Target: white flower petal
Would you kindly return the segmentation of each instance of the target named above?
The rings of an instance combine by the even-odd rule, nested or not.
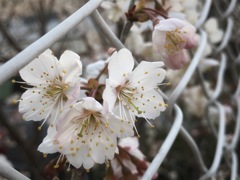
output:
[[[78,80],[73,80],[73,79],[71,80],[73,81],[68,84],[70,88],[67,88],[69,89],[65,92],[65,96],[66,95],[68,99],[68,103],[65,104],[67,105],[75,102],[77,102],[75,101],[79,99],[79,94],[82,92],[80,91],[81,83],[79,77]]]
[[[103,107],[102,106],[102,105],[93,98],[91,97],[85,97],[84,99],[83,97],[81,104],[82,102],[81,106],[88,110],[93,111],[101,111]]]
[[[164,64],[163,62],[150,62],[142,61],[134,70],[131,74],[130,77],[130,84],[133,86],[137,87],[139,90],[139,92],[143,91],[147,91],[150,89],[157,88],[158,85],[164,80],[166,75],[166,71],[165,70],[161,68]]]
[[[101,142],[95,141],[97,140],[96,137],[94,142],[93,140],[92,147],[95,147],[93,148],[92,148],[91,155],[92,159],[97,163],[101,164],[105,162],[105,147]]]
[[[165,55],[164,48],[164,47],[166,40],[166,32],[164,31],[159,31],[154,29],[152,36],[153,46],[153,50],[157,53],[164,55]]]
[[[153,28],[160,31],[172,31],[176,29],[182,29],[180,28],[184,27],[184,21],[181,20],[176,18],[172,18],[168,19],[160,20],[160,22]]]
[[[78,149],[80,150],[73,154],[70,154],[66,156],[68,160],[70,163],[71,164],[76,168],[80,168],[82,166],[84,159],[85,155],[86,157],[89,151],[89,148],[87,146],[83,146]]]
[[[110,58],[109,61],[108,69],[109,71],[109,79],[114,82],[119,83],[120,83],[125,76],[132,71],[132,70],[134,66],[134,60],[132,56],[132,53],[128,50],[124,48],[125,49],[122,49],[118,52],[114,52]]]
[[[130,119],[127,119],[127,121],[123,121],[126,120],[125,118],[120,120],[121,119],[117,118],[114,116],[110,114],[109,113],[109,117],[108,117],[111,122],[111,127],[114,131],[114,133],[118,136],[116,137],[122,138],[127,137],[135,135],[134,134],[132,123]],[[125,109],[125,113],[128,113],[127,117],[128,116],[130,117],[129,111]],[[120,114],[119,115],[120,117]]]
[[[80,60],[80,56],[73,52],[68,50],[66,50],[61,56],[59,61],[63,67],[64,73],[66,73],[65,83],[66,82],[70,82],[72,78],[76,76],[80,76],[82,73],[82,64]]]
[[[165,111],[166,107],[162,97],[161,96],[157,91],[153,89],[144,93],[142,97],[140,94],[137,98],[137,100],[135,99],[134,98],[133,103],[137,108],[138,106],[139,110],[143,113],[139,113],[135,110],[134,112],[136,116],[150,119],[154,119],[159,116],[161,111]]]
[[[111,160],[112,159],[113,159],[117,148],[117,140],[115,136],[111,136],[111,135],[106,138],[110,139],[107,141],[107,145],[108,145],[106,149],[106,153],[105,151],[107,159]]]
[[[43,83],[50,78],[55,78],[55,73],[56,73],[54,69],[57,65],[59,63],[57,59],[52,55],[50,50],[47,50],[37,58],[35,59],[22,69],[19,71],[21,78],[27,82],[32,85],[40,84]]]
[[[52,109],[54,104],[52,103],[54,102],[49,102],[49,99],[42,97],[42,95],[37,93],[40,91],[40,90],[32,88],[31,90],[26,90],[28,91],[24,92],[21,98],[21,100],[19,104],[19,112],[24,113],[24,119],[27,120],[31,120],[38,121],[43,119],[46,118],[46,117]]]
[[[44,138],[42,143],[39,145],[38,150],[39,151],[43,153],[54,153],[58,151],[57,145],[55,142],[55,144],[53,143],[55,139],[54,136],[56,135],[56,131],[54,127],[49,127],[48,129],[48,133],[46,137]]]
[[[103,96],[104,104],[105,102],[110,112],[112,110],[114,106],[117,99],[117,94],[115,88],[112,88],[110,84],[108,79],[106,80],[106,84],[103,94]]]
[[[129,137],[125,138],[120,139],[120,140],[118,144],[118,145],[122,147],[129,147],[131,149],[137,149],[139,146],[139,142],[137,137]]]
[[[88,65],[87,64],[86,71],[86,76],[85,74],[86,79],[95,78],[96,78],[103,69],[105,67],[106,63],[106,61],[100,60],[99,61],[92,63]]]
[[[85,169],[89,169],[93,167],[94,166],[94,162],[92,158],[85,157],[83,162],[83,166]]]

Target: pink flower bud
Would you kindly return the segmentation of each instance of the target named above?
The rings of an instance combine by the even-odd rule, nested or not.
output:
[[[196,46],[198,41],[198,37],[196,34],[196,29],[194,26],[187,22],[179,19],[173,18],[168,19],[160,20],[158,24],[155,25],[153,33],[153,47],[155,52],[159,54],[161,58],[165,63],[168,68],[175,69],[182,69],[187,62],[188,64],[189,58],[185,49],[190,49]]]
[[[167,56],[165,60],[165,64],[168,68],[176,70],[174,69],[182,69],[186,63],[187,64],[189,61],[189,57],[186,50],[185,51],[184,49],[174,54],[170,55]]]

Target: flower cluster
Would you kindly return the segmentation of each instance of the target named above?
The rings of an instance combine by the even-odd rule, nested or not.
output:
[[[134,135],[134,129],[137,134],[137,130],[135,125],[136,117],[143,117],[150,124],[149,119],[154,119],[160,115],[160,112],[165,110],[166,106],[159,92],[159,86],[165,78],[166,72],[161,66],[165,65],[161,62],[149,62],[143,61],[134,69],[134,60],[130,51],[126,49],[122,49],[117,52],[115,51],[104,65],[103,70],[108,69],[108,79],[102,79],[103,84],[99,82],[97,77],[88,72],[89,77],[95,76],[95,78],[85,79],[79,76],[82,74],[82,65],[79,56],[73,52],[69,51],[65,51],[61,56],[59,61],[48,49],[19,72],[23,80],[27,90],[22,96],[20,100],[19,109],[23,114],[24,119],[38,121],[43,120],[43,124],[46,122],[50,124],[47,135],[39,146],[38,150],[46,154],[58,152],[62,153],[55,167],[58,167],[59,162],[62,158],[66,158],[69,163],[77,168],[82,166],[86,169],[92,168],[95,163],[101,164],[104,163],[109,164],[109,160],[113,160],[115,152],[118,152],[117,143],[118,138],[130,137]],[[102,99],[96,96],[102,93]],[[103,93],[100,86],[105,87]],[[102,75],[100,70],[99,78]],[[88,91],[84,93],[81,92]]]

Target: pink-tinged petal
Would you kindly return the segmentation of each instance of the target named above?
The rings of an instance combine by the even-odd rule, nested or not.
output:
[[[189,49],[193,48],[197,46],[199,40],[199,36],[196,35],[192,37],[187,39],[185,47],[185,49]]]
[[[129,137],[125,138],[120,139],[119,143],[118,144],[118,145],[124,148],[126,148],[130,150],[131,149],[137,149],[139,146],[139,142],[137,137]]]
[[[66,50],[61,56],[59,62],[61,63],[63,70],[63,71],[65,74],[65,82],[69,82],[76,76],[80,76],[82,73],[82,64],[80,60],[80,56],[73,52],[68,50]]]
[[[183,50],[175,54],[171,55],[170,55],[165,59],[165,63],[168,68],[173,69],[180,69],[184,67],[189,61],[189,58],[187,54],[186,50]]]
[[[129,137],[121,139],[120,139],[119,143],[117,144],[126,150],[132,155],[138,158],[139,159],[144,160],[145,156],[144,155],[139,149],[139,141],[137,137]]]
[[[56,73],[56,67],[58,64],[59,63],[57,59],[53,56],[51,51],[49,50],[47,50],[37,58],[35,59],[22,69],[19,72],[22,79],[32,85],[34,85],[44,83],[49,79],[54,78]]]
[[[198,37],[196,34],[196,29],[194,26],[187,22],[179,19],[174,18],[170,18],[170,19],[160,21],[155,27],[153,33],[153,48],[155,52],[161,55],[160,57],[162,61],[163,60],[172,56],[176,56],[176,57],[180,58],[181,55],[185,55],[181,50],[185,49],[189,49],[194,47],[197,45],[198,41]],[[166,62],[168,61],[167,59]]]
[[[122,162],[125,167],[129,167],[128,168],[131,172],[133,174],[137,174],[138,173],[137,168],[135,165],[136,164],[132,164],[134,163],[130,160],[128,159],[123,159]]]
[[[154,29],[161,31],[172,31],[176,29],[180,29],[184,27],[184,21],[181,20],[176,18],[172,18],[168,19],[160,20],[160,22],[156,25],[155,25]]]
[[[122,80],[127,74],[131,72],[134,66],[134,60],[132,54],[129,50],[124,48],[117,52],[114,52],[112,55],[109,59],[109,63],[108,67],[109,73],[109,77],[110,81],[116,82],[117,84],[121,84]]]
[[[196,33],[196,28],[194,26],[187,22],[184,22],[185,25],[184,26],[181,30],[179,30],[181,33],[181,38],[185,40],[186,42],[186,44],[184,48],[187,49],[188,49],[192,48],[196,46],[198,42],[198,35]]]
[[[119,164],[118,159],[117,161],[115,157],[111,162],[111,166],[114,171],[114,176],[119,179],[123,176],[122,171],[122,167],[120,163]]]
[[[109,80],[107,78],[106,83],[106,84],[103,94],[103,98],[105,106],[105,107],[107,106],[109,111],[113,111],[112,110],[116,102],[117,98],[117,93],[115,87],[111,87]]]
[[[93,98],[91,97],[86,97],[82,99],[81,106],[86,109],[90,111],[96,111],[100,112],[103,108],[101,104]]]

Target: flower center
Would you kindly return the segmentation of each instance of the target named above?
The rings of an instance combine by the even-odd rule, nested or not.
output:
[[[45,96],[47,96],[48,98],[48,96],[56,98],[54,97],[58,97],[56,96],[61,95],[63,100],[63,101],[67,101],[67,96],[65,94],[66,91],[68,90],[69,86],[65,84],[63,84],[60,82],[52,82],[54,83],[50,84],[47,86]]]
[[[101,120],[102,119],[102,115],[98,112],[94,112],[94,113],[90,111],[86,110],[83,117],[78,118],[74,120],[73,121],[74,124],[78,124],[79,126],[80,127],[75,130],[77,130],[77,134],[78,138],[82,138],[84,133],[85,134],[88,135],[90,133],[94,134],[93,133],[100,127],[100,128],[104,126],[103,130],[104,129],[109,126],[108,125],[107,121],[106,123]]]
[[[175,52],[180,50],[180,45],[181,43],[185,43],[186,41],[181,37],[181,33],[183,33],[177,29],[176,30],[168,32],[166,32],[166,42],[164,46],[167,50],[167,53],[172,54],[177,53]]]
[[[45,92],[49,95],[52,96],[63,93],[67,90],[68,90],[68,86],[66,85],[50,85],[48,90]]]
[[[124,106],[129,107],[130,104],[138,113],[139,114],[140,114],[143,112],[138,109],[140,108],[136,106],[133,102],[134,95],[136,92],[136,88],[131,88],[124,86],[118,86],[116,89],[116,90],[118,93],[118,97],[119,101],[123,103]]]

